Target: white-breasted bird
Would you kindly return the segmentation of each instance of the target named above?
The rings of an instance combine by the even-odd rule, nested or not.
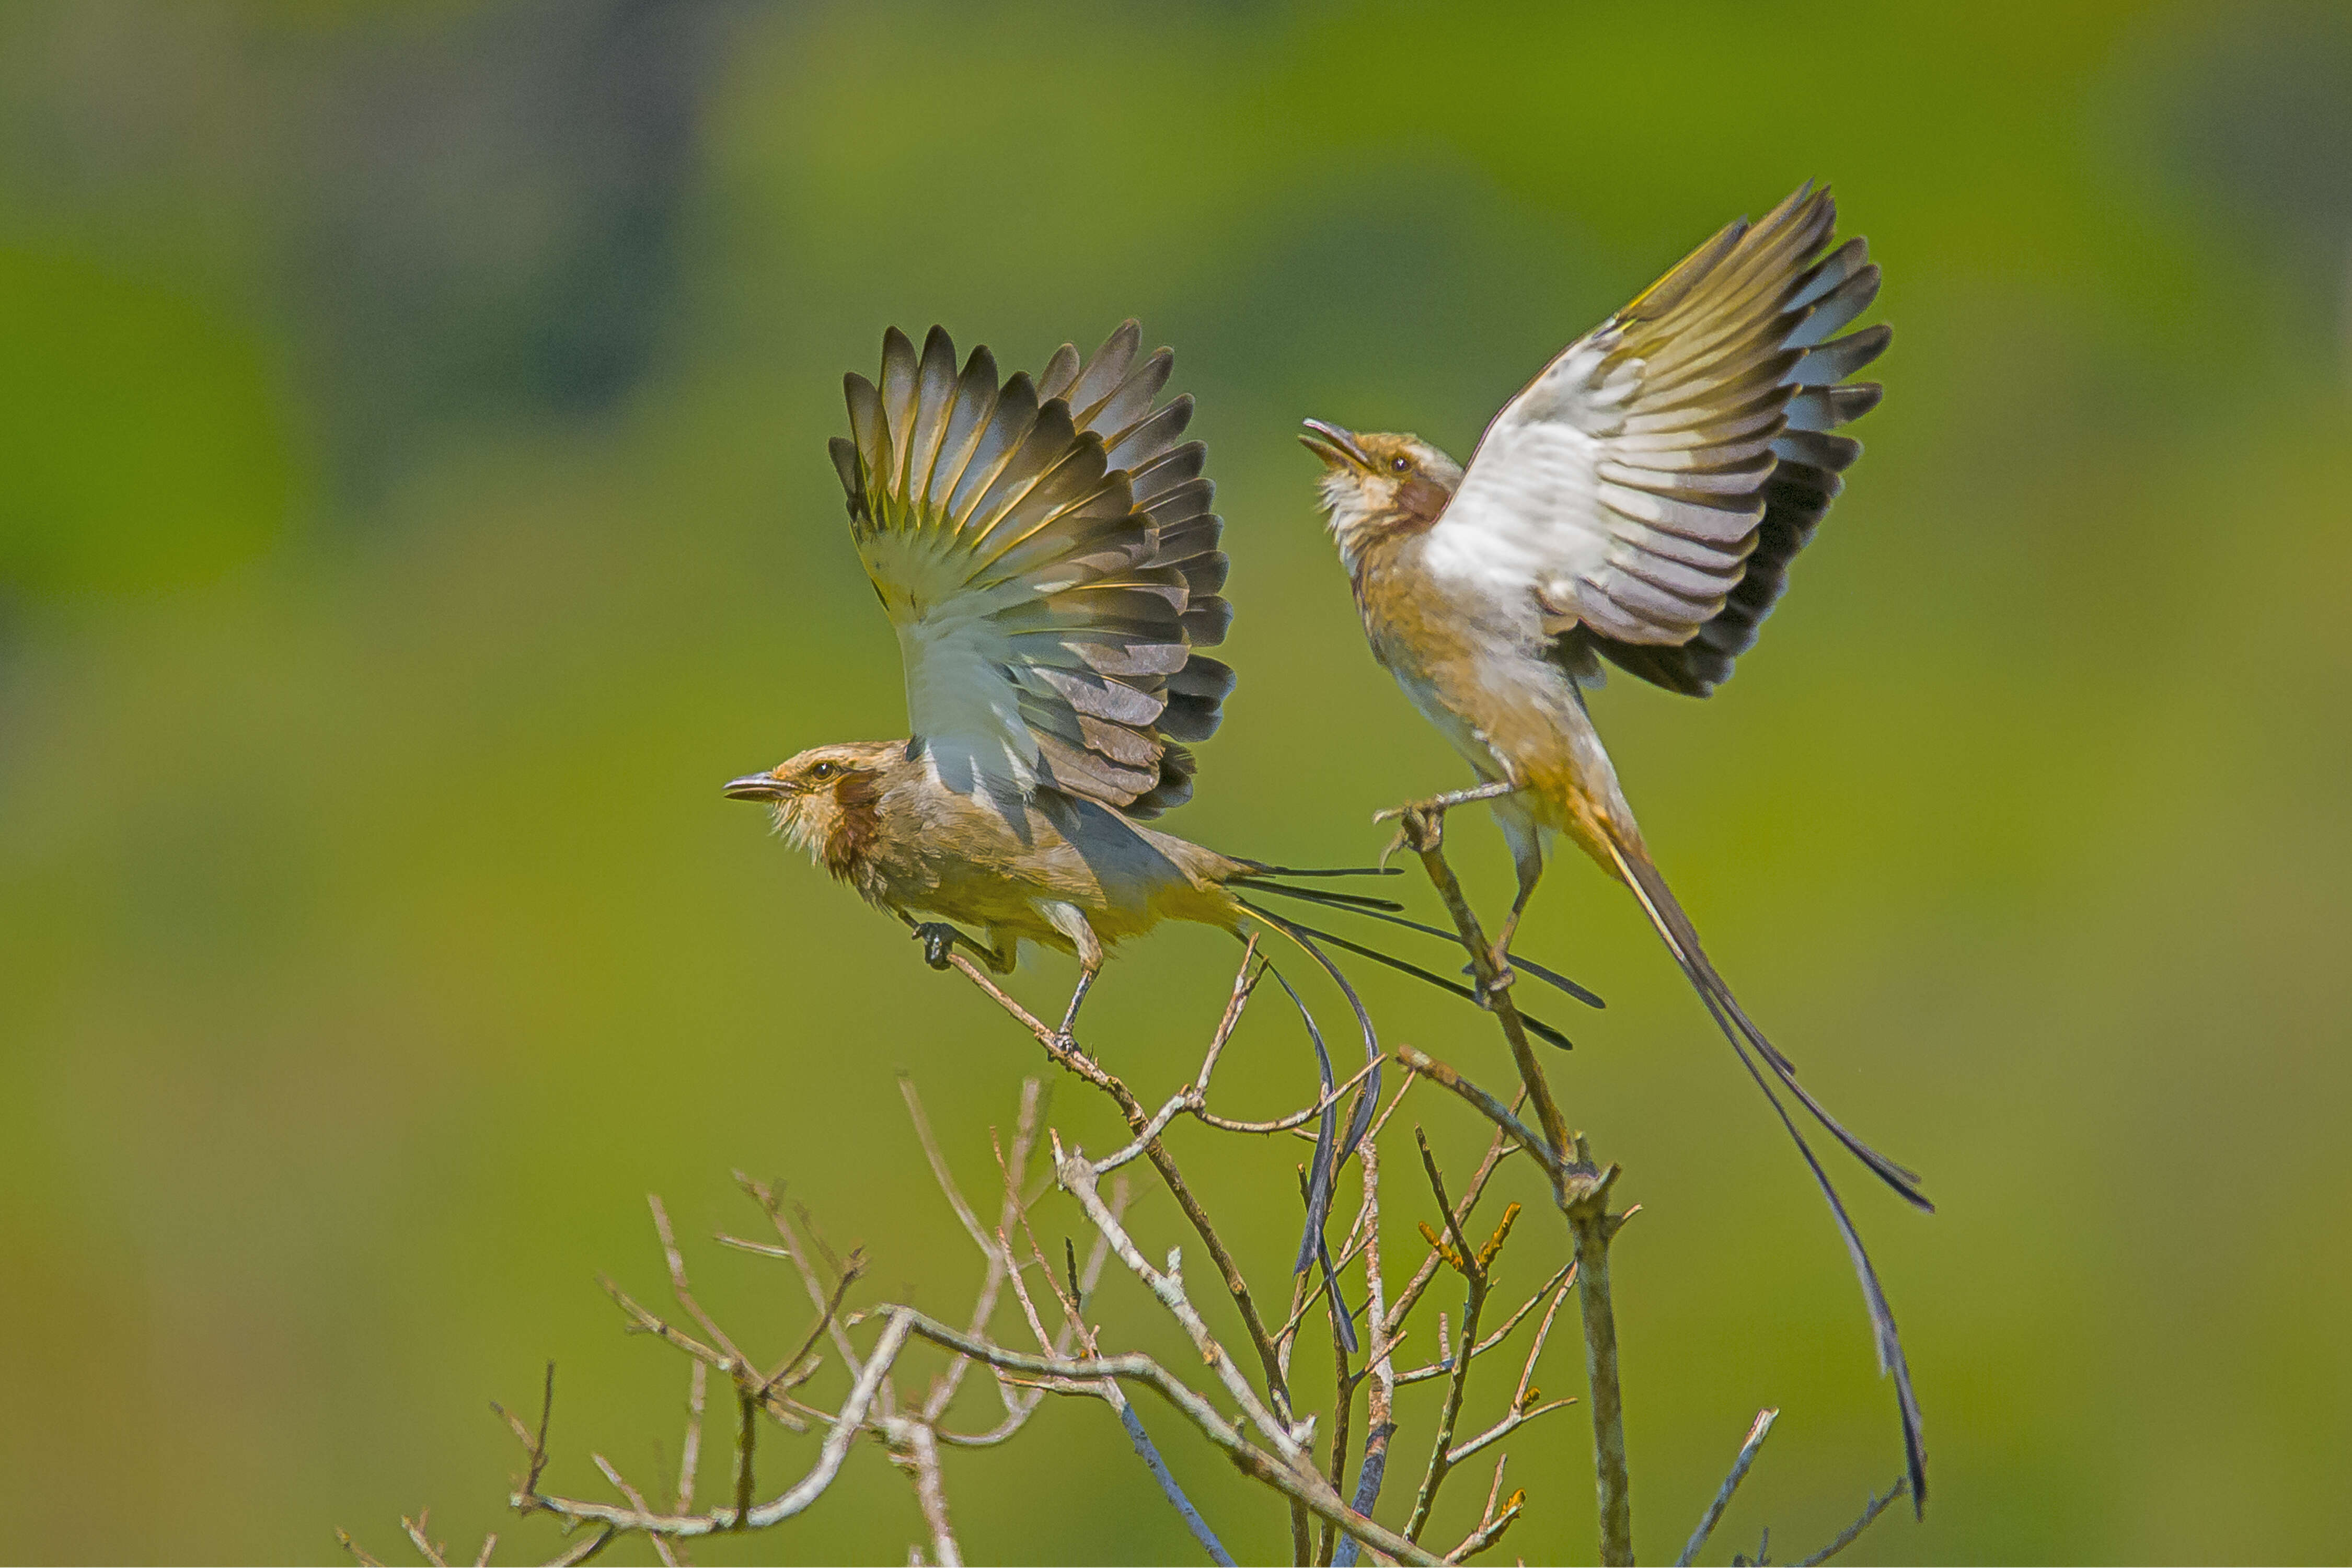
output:
[[[1703,697],[1726,679],[1782,592],[1790,561],[1811,538],[1861,447],[1833,431],[1879,402],[1880,386],[1846,379],[1882,353],[1891,333],[1883,324],[1838,335],[1875,299],[1880,277],[1859,237],[1831,248],[1835,205],[1809,184],[1757,223],[1728,225],[1624,309],[1562,351],[1492,419],[1466,468],[1416,436],[1357,433],[1311,419],[1302,438],[1327,464],[1320,490],[1372,649],[1418,709],[1473,765],[1482,784],[1423,803],[1439,809],[1483,799],[1495,810],[1513,856],[1519,886],[1494,957],[1507,984],[1509,943],[1556,834],[1565,835],[1629,888],[1794,1139],[1826,1196],[1861,1281],[1882,1363],[1895,1378],[1915,1506],[1925,1505],[1925,1459],[1916,1404],[1889,1305],[1844,1205],[1773,1087],[1775,1080],[1875,1173],[1916,1206],[1931,1208],[1916,1178],[1832,1120],[1733,995],[1654,864],[1584,701],[1604,661],[1675,691]]]

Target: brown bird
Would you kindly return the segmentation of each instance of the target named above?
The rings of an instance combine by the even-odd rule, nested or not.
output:
[[[1811,536],[1861,447],[1832,431],[1875,405],[1882,388],[1846,379],[1882,353],[1891,333],[1881,324],[1833,338],[1874,300],[1880,278],[1859,237],[1828,249],[1836,215],[1829,194],[1806,185],[1754,226],[1728,225],[1624,309],[1566,348],[1493,418],[1466,468],[1413,435],[1358,434],[1311,419],[1302,438],[1327,464],[1320,490],[1371,647],[1417,707],[1473,765],[1483,783],[1421,804],[1435,810],[1483,799],[1495,810],[1516,863],[1517,893],[1494,952],[1507,984],[1511,937],[1539,878],[1549,838],[1562,832],[1630,889],[1798,1145],[1826,1196],[1861,1281],[1883,1366],[1895,1376],[1915,1506],[1925,1505],[1924,1448],[1907,1366],[1885,1294],[1842,1201],[1757,1060],[1837,1139],[1910,1203],[1931,1209],[1916,1175],[1868,1147],[1832,1120],[1732,995],[1653,860],[1584,701],[1605,660],[1670,690],[1703,697],[1726,679],[1782,592],[1789,563]]]
[[[1157,403],[1173,363],[1167,348],[1139,360],[1139,331],[1129,321],[1085,362],[1066,344],[1034,380],[1020,373],[1003,382],[984,347],[958,368],[951,340],[934,327],[920,353],[895,328],[886,336],[879,385],[853,374],[845,381],[852,437],[832,441],[856,549],[900,643],[912,739],[820,746],[725,785],[728,795],[771,804],[776,826],[835,877],[912,928],[936,968],[960,945],[999,973],[1010,971],[1024,940],[1076,956],[1080,973],[1060,1026],[1066,1042],[1110,949],[1167,920],[1197,921],[1238,934],[1254,920],[1297,942],[1341,986],[1375,1061],[1379,1041],[1360,998],[1304,929],[1255,906],[1244,892],[1274,892],[1341,909],[1392,913],[1393,902],[1272,881],[1277,875],[1327,876],[1225,856],[1140,824],[1191,797],[1195,762],[1185,745],[1216,730],[1234,673],[1200,649],[1223,641],[1232,616],[1221,591],[1229,573],[1201,442],[1181,440],[1193,407],[1189,395]],[[1316,1168],[1308,1240],[1318,1238],[1329,1173],[1369,1121],[1369,1096],[1336,1157],[1328,1117]],[[1466,997],[1468,990],[1383,955],[1387,961]]]

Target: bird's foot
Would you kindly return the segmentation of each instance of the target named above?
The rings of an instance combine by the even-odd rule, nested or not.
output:
[[[1376,863],[1385,872],[1389,861],[1399,849],[1409,848],[1419,854],[1433,850],[1444,843],[1444,814],[1449,805],[1442,796],[1409,803],[1377,813],[1373,819],[1376,824],[1392,821],[1399,823],[1397,831]]]
[[[1475,787],[1444,793],[1375,813],[1374,824],[1393,820],[1401,822],[1397,838],[1383,854],[1381,865],[1400,847],[1409,846],[1420,853],[1433,850],[1443,843],[1444,814],[1454,806],[1499,798],[1517,792],[1519,785],[1507,781],[1492,781]]]
[[[915,926],[913,935],[924,944],[925,962],[935,970],[944,970],[950,966],[950,959],[960,934],[954,927],[944,922],[927,922]]]
[[[1515,984],[1516,973],[1510,964],[1507,954],[1497,954],[1494,960],[1494,975],[1492,981],[1481,984],[1476,979],[1476,965],[1464,965],[1462,973],[1472,978],[1478,1005],[1491,1010],[1494,998]]]

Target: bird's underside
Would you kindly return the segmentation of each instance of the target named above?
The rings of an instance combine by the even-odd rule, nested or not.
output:
[[[1465,468],[1414,437],[1360,435],[1310,420],[1305,440],[1327,463],[1324,495],[1372,648],[1418,708],[1474,766],[1483,784],[1423,805],[1490,801],[1513,851],[1519,889],[1496,948],[1498,964],[1541,872],[1549,835],[1564,832],[1629,888],[1799,1147],[1829,1202],[1862,1284],[1883,1364],[1895,1373],[1915,1501],[1925,1499],[1924,1445],[1907,1370],[1885,1295],[1842,1201],[1774,1089],[1788,1094],[1907,1202],[1929,1208],[1916,1178],[1832,1119],[1734,997],[1652,859],[1583,699],[1605,660],[1668,690],[1705,697],[1729,676],[1783,590],[1790,561],[1811,538],[1861,447],[1835,429],[1877,404],[1880,387],[1847,379],[1885,349],[1886,327],[1846,331],[1875,297],[1880,278],[1859,238],[1831,247],[1835,213],[1827,193],[1806,186],[1758,223],[1725,228],[1623,310],[1561,352],[1495,417]]]

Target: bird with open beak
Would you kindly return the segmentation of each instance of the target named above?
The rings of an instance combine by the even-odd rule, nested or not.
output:
[[[1066,344],[1034,380],[1024,372],[1002,380],[985,347],[959,365],[949,335],[934,327],[919,353],[896,328],[886,334],[879,383],[845,378],[851,437],[831,442],[857,552],[899,640],[912,737],[815,747],[724,786],[728,796],[768,804],[777,828],[837,879],[910,927],[936,968],[960,947],[999,973],[1012,970],[1022,941],[1076,956],[1080,973],[1059,1026],[1065,1043],[1111,949],[1168,920],[1196,921],[1241,935],[1253,921],[1294,941],[1339,984],[1358,1019],[1369,1061],[1381,1058],[1375,1028],[1356,993],[1303,928],[1258,906],[1245,894],[1276,893],[1330,908],[1393,915],[1392,901],[1290,885],[1277,876],[1328,876],[1228,857],[1142,825],[1192,796],[1195,762],[1186,745],[1215,731],[1234,672],[1202,650],[1223,640],[1232,616],[1222,591],[1229,573],[1202,442],[1181,440],[1193,406],[1188,395],[1159,402],[1173,363],[1167,348],[1143,358],[1131,320],[1085,361]],[[1333,1167],[1361,1134],[1378,1094],[1376,1073],[1337,1155],[1328,1108],[1312,1179],[1302,1268],[1318,1242]],[[1398,961],[1383,959],[1463,996],[1468,990]]]
[[[1372,649],[1419,710],[1470,763],[1482,783],[1419,804],[1429,812],[1483,799],[1495,810],[1515,862],[1518,889],[1493,954],[1503,984],[1509,983],[1509,945],[1554,836],[1563,834],[1629,888],[1798,1145],[1827,1198],[1862,1284],[1883,1366],[1895,1377],[1915,1507],[1927,1489],[1918,1412],[1890,1308],[1843,1205],[1773,1086],[1776,1081],[1869,1168],[1918,1208],[1931,1209],[1916,1175],[1873,1150],[1833,1121],[1733,996],[1654,862],[1584,701],[1603,660],[1673,691],[1704,697],[1727,679],[1782,592],[1790,562],[1811,536],[1861,447],[1834,430],[1876,405],[1882,388],[1847,378],[1880,355],[1891,335],[1883,324],[1836,336],[1875,299],[1880,277],[1859,237],[1831,248],[1835,205],[1809,184],[1757,223],[1727,226],[1624,309],[1559,353],[1491,422],[1466,468],[1413,435],[1358,433],[1310,419],[1301,438],[1326,464],[1320,493]]]

